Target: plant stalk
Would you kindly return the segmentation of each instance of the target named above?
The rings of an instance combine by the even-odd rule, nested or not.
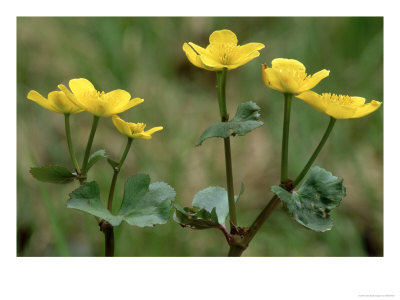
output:
[[[115,188],[118,176],[121,168],[124,162],[131,147],[133,140],[132,138],[128,138],[126,146],[118,165],[114,167],[114,171],[110,188],[107,206],[108,210],[112,213],[112,207],[114,195]],[[114,256],[114,250],[115,246],[113,226],[104,220],[101,220],[99,225],[101,230],[104,234],[105,238],[105,256]]]
[[[301,181],[307,173],[309,170],[325,144],[333,128],[336,121],[336,119],[332,117],[331,117],[327,128],[320,142],[314,151],[314,152],[305,166],[293,183],[293,187],[297,186]]]
[[[133,140],[132,138],[128,138],[128,140],[125,149],[121,158],[118,164],[114,169],[114,171],[110,188],[108,200],[108,204],[107,206],[108,210],[112,213],[112,206],[114,195],[115,186],[116,184],[118,175],[121,168],[126,158],[131,146]]]
[[[224,138],[225,161],[226,169],[226,175],[227,185],[228,199],[230,220],[231,230],[232,232],[233,227],[237,225],[236,208],[234,198],[233,176],[232,171],[232,163],[230,141],[230,137],[226,137],[228,138]],[[227,122],[229,119],[229,114],[227,113],[226,100],[226,83],[227,69],[225,68],[221,71],[216,71],[217,77],[218,100],[221,119],[222,122]]]
[[[88,160],[90,155],[91,149],[93,142],[95,134],[98,124],[100,117],[96,116],[93,116],[93,121],[91,130],[88,141],[83,162],[82,165],[82,175],[86,175],[87,169],[86,171]]]
[[[245,236],[242,242],[243,247],[231,246],[228,256],[240,256],[245,250],[250,242],[261,227],[275,208],[279,202],[279,198],[275,195],[274,195],[269,202],[256,219],[250,227]],[[312,155],[303,169],[292,184],[292,190],[300,183],[305,176],[319,154],[321,150],[325,144],[334,126],[336,119],[331,117],[330,121],[326,130],[320,142],[314,151]]]
[[[82,173],[81,172],[78,161],[77,160],[74,152],[73,147],[70,130],[70,114],[64,114],[65,118],[65,127],[67,142],[70,155],[72,162],[77,173],[78,174]]]
[[[281,177],[280,179],[281,183],[285,183],[287,181],[288,177],[288,153],[289,135],[290,121],[290,117],[292,98],[292,94],[285,93],[284,96],[285,100],[284,101],[284,111],[283,134],[282,140],[281,163]]]

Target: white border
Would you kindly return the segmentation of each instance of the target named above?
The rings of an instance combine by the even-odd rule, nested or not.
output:
[[[9,189],[2,197],[2,228],[0,252],[1,261],[0,298],[5,299],[113,299],[120,297],[131,299],[206,299],[363,299],[358,295],[395,295],[394,299],[400,298],[400,291],[398,287],[399,249],[398,232],[399,198],[397,189],[399,153],[398,144],[398,117],[400,98],[397,91],[399,74],[398,10],[394,2],[374,1],[240,1],[137,1],[73,1],[64,2],[46,1],[17,1],[2,7],[1,30],[2,45],[1,52],[2,113],[1,118],[2,137],[1,156],[3,160],[1,176],[2,189]],[[158,16],[225,16],[229,15],[296,16],[385,16],[385,97],[384,101],[385,123],[385,198],[384,210],[385,230],[385,258],[244,258],[240,259],[218,258],[119,258],[112,259],[94,258],[16,258],[15,239],[15,177],[16,114],[15,110],[16,86],[16,16],[39,16],[43,15],[56,16],[80,15],[85,16],[105,15],[110,16],[133,15]],[[191,274],[195,270],[198,276]]]

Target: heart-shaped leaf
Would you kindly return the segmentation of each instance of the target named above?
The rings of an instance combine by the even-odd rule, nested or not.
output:
[[[111,214],[106,208],[100,199],[100,193],[99,188],[97,183],[95,181],[86,183],[70,193],[67,203],[67,208],[74,208],[88,213],[103,219],[110,223],[112,226],[117,226],[121,223],[122,219],[118,217]]]
[[[271,190],[285,203],[290,214],[297,222],[310,229],[323,232],[332,228],[333,224],[329,212],[340,204],[340,201],[346,196],[346,190],[342,180],[322,168],[315,166],[310,170],[298,191],[289,192],[278,186],[272,186]]]
[[[175,198],[176,194],[173,188],[164,182],[158,182],[150,184],[150,177],[145,174],[137,174],[126,181],[123,199],[118,216],[122,217],[129,224],[141,227],[150,226],[157,224],[164,224],[168,221],[172,204]]]
[[[174,220],[181,225],[196,229],[216,228],[217,227],[225,226],[226,219],[229,213],[229,208],[227,191],[221,187],[216,186],[214,187],[209,187],[197,193],[194,198],[192,203],[193,207],[191,208],[187,207],[183,208],[175,204],[176,211],[174,215]],[[236,202],[240,196],[244,191],[244,186],[242,182],[240,194],[234,198]]]
[[[150,179],[148,175],[144,174],[138,174],[127,179],[125,186],[124,194],[120,209],[117,215],[111,214],[100,200],[99,188],[96,182],[86,183],[71,193],[70,198],[67,203],[67,207],[78,209],[99,217],[105,220],[114,226],[118,226],[124,219],[128,224],[140,227],[153,226],[156,224],[164,224],[168,221],[172,204],[175,198],[175,192],[173,188],[164,182],[158,182],[150,184]]]

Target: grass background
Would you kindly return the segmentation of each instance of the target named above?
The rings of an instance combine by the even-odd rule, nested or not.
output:
[[[29,167],[54,164],[72,167],[67,151],[63,117],[26,100],[27,91],[34,89],[45,95],[61,83],[67,84],[69,79],[80,77],[88,78],[100,90],[108,91],[119,88],[129,91],[132,96],[144,98],[146,102],[120,115],[124,120],[147,123],[149,127],[162,125],[165,129],[149,141],[135,141],[120,175],[116,191],[116,208],[121,197],[124,180],[136,173],[148,173],[153,181],[165,181],[175,188],[179,205],[189,206],[195,193],[211,185],[225,186],[225,172],[222,141],[215,139],[206,140],[201,147],[194,147],[197,139],[209,124],[219,119],[214,73],[199,69],[189,63],[180,47],[187,40],[206,47],[211,31],[225,28],[236,32],[240,44],[260,42],[266,45],[259,58],[228,74],[227,91],[228,110],[233,116],[239,103],[253,99],[261,108],[261,118],[266,125],[245,136],[232,138],[233,169],[235,190],[239,190],[241,181],[245,183],[245,191],[238,205],[238,220],[241,225],[249,226],[270,197],[269,187],[279,181],[283,99],[281,94],[265,87],[261,79],[261,65],[277,57],[294,58],[304,63],[310,74],[326,68],[332,73],[315,88],[315,92],[331,92],[362,96],[368,100],[383,101],[383,18],[346,17],[310,18],[253,17],[205,18],[140,17],[126,18],[35,18],[19,17],[17,23],[17,256],[103,256],[103,237],[93,217],[82,212],[66,208],[67,195],[79,184],[55,185],[37,182],[29,174]],[[313,232],[296,223],[281,209],[276,209],[244,253],[248,256],[383,256],[383,107],[372,115],[359,119],[338,121],[316,164],[343,178],[348,192],[340,207],[333,211],[334,228],[326,233]],[[229,248],[222,234],[215,230],[193,231],[179,226],[171,220],[168,224],[144,229],[123,224],[115,229],[116,256],[225,256]],[[290,132],[289,175],[294,178],[302,168],[322,135],[330,119],[299,100],[294,99]],[[111,158],[119,159],[126,141],[116,130],[109,119],[101,119],[92,150],[105,149]],[[71,128],[78,160],[82,160],[92,118],[87,112],[71,116]],[[106,199],[113,171],[103,160],[93,168],[89,180],[97,180],[101,187],[102,198]]]

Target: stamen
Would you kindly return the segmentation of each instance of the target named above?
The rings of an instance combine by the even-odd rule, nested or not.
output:
[[[322,93],[322,95],[323,99],[331,103],[333,103],[344,106],[350,106],[354,104],[354,100],[349,96],[348,95],[344,95],[338,94],[340,95],[328,93]]]
[[[144,132],[144,130],[146,126],[146,124],[142,123],[136,123],[138,124],[132,123],[132,128],[131,126],[133,133],[140,133]]]

